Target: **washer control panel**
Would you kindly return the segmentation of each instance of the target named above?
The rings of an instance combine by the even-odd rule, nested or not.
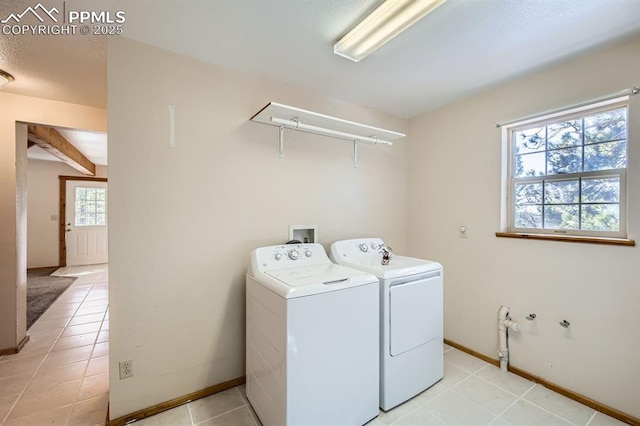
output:
[[[330,261],[324,249],[320,244],[314,243],[305,243],[303,244],[294,244],[264,247],[256,249],[258,264],[257,266],[264,270],[283,269],[287,268],[314,265],[330,262]]]

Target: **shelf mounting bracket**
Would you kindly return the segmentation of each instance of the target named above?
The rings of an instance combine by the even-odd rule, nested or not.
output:
[[[283,160],[284,148],[284,131],[285,127],[286,126],[282,125],[279,128],[279,150],[280,160]]]
[[[357,169],[358,157],[358,145],[357,140],[354,140],[353,143],[353,161],[354,169]]]
[[[358,158],[358,144],[365,143],[369,145],[377,144],[392,145],[394,140],[404,137],[404,133],[396,132],[330,116],[274,102],[270,102],[251,118],[251,121],[279,127],[279,152],[280,160],[284,159],[284,152],[289,139],[285,140],[285,128],[289,128],[292,132],[296,130],[303,132],[354,142],[354,156],[353,160],[354,168],[357,168]],[[281,117],[294,117],[289,119]]]

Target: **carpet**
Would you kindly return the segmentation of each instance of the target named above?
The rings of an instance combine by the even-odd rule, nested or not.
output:
[[[46,268],[33,268],[27,270],[27,329],[29,329],[35,322],[53,303],[76,279],[76,277],[64,277],[50,276],[50,274],[56,271],[58,267],[50,267]]]

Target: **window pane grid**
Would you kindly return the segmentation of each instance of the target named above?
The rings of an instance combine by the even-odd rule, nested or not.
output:
[[[522,211],[540,211],[540,227],[528,220],[530,226],[526,226],[525,220],[520,217],[520,221],[516,220],[516,228],[538,228],[584,230],[583,222],[585,213],[589,213],[589,207],[596,206],[613,207],[602,211],[592,219],[597,221],[611,223],[611,216],[615,216],[614,211],[619,215],[620,206],[619,195],[622,180],[620,175],[614,176],[608,174],[603,178],[549,179],[543,179],[533,184],[529,183],[517,185],[531,192],[532,185],[540,185],[540,202],[531,202],[527,200],[538,198],[528,193],[524,201],[516,192],[514,205],[517,213],[518,208],[526,208]],[[615,201],[585,201],[584,187],[588,182],[595,186],[599,185],[601,190]],[[555,186],[555,190],[561,192],[564,200],[549,199],[554,196],[551,190]],[[562,220],[558,227],[554,221],[549,219],[554,215]],[[618,225],[610,224],[611,228],[619,229]],[[573,202],[566,201],[572,198],[577,201]],[[574,196],[571,191],[578,191]],[[610,211],[606,217],[606,210]],[[572,190],[570,186],[576,186]],[[574,220],[575,226],[571,225]]]
[[[626,119],[627,112],[625,107],[600,112],[595,115],[590,116],[592,124],[587,126],[585,117],[578,119],[559,121],[536,127],[514,131],[512,135],[515,158],[513,169],[514,177],[531,176],[544,176],[552,174],[563,174],[588,170],[607,170],[626,167],[627,124]],[[546,162],[540,165],[543,154]],[[591,130],[591,135],[586,134],[587,127]],[[553,126],[554,132],[550,136],[550,130]],[[555,138],[553,146],[550,141]],[[586,146],[592,147],[587,151]],[[580,131],[575,131],[578,126]],[[557,139],[558,134],[562,136]],[[602,122],[597,121],[601,118]]]
[[[75,226],[106,226],[106,188],[80,187],[75,187],[76,198],[75,213]]]
[[[545,126],[545,137],[544,141],[545,145],[545,175],[548,175],[548,168],[547,153],[549,148],[548,127],[549,126]],[[544,227],[544,217],[545,217],[544,213],[544,209],[543,207],[542,223],[543,229]],[[544,183],[543,186],[543,201],[545,192],[544,187]]]
[[[626,139],[615,139],[613,140],[600,141],[592,142],[585,142],[583,145],[586,147],[598,145],[604,145],[613,143],[618,142],[625,142],[628,140]]]
[[[536,229],[540,232],[546,229],[583,235],[583,230],[592,235],[619,233],[622,227],[620,221],[624,219],[625,193],[628,136],[627,123],[627,105],[618,104],[608,108],[583,112],[581,116],[567,114],[552,121],[534,123],[527,127],[514,127],[510,133],[511,165],[511,227],[517,229]]]
[[[546,213],[545,215],[545,210],[544,203],[541,207],[542,213],[542,218],[541,216],[542,222],[542,227],[543,229],[546,228],[545,219]],[[543,203],[546,198],[546,188],[545,181],[542,181],[542,199],[541,199]],[[545,168],[546,166],[546,161],[545,163]]]

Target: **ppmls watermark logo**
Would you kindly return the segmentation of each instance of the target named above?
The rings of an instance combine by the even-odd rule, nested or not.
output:
[[[61,10],[55,6],[48,8],[39,2],[34,6],[29,6],[19,12],[12,13],[0,20],[2,34],[7,35],[74,35],[78,34],[85,35],[118,35],[123,34],[123,25],[127,19],[124,11],[66,10],[66,2],[62,2]]]

